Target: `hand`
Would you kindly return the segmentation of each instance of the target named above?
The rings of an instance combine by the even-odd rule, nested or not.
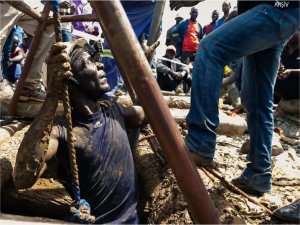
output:
[[[86,28],[86,32],[90,33],[90,34],[94,32],[94,27],[91,25],[90,25]]]
[[[70,59],[65,50],[67,46],[63,43],[62,42],[58,42],[58,43],[53,44],[49,52],[49,54],[46,61],[47,65],[47,93],[49,94],[53,94],[59,96],[62,94],[63,88],[63,80],[68,79],[72,76],[70,64]]]
[[[183,78],[183,74],[179,72],[176,72],[171,70],[170,73],[173,78],[177,80],[182,80]]]
[[[148,61],[150,61],[155,50],[159,45],[160,43],[161,42],[157,41],[153,44],[150,46],[147,45],[147,39],[146,41],[145,36],[143,33],[142,38],[142,42],[141,46]]]
[[[186,1],[182,0],[184,1],[178,0],[170,0],[170,6],[171,10],[175,9],[176,11],[182,7],[190,7],[194,6],[200,2],[205,1],[203,0],[188,0]]]
[[[284,70],[283,72],[279,71],[278,73],[278,77],[276,77],[280,80],[283,80],[288,78],[290,76],[291,72],[291,70],[289,69]]]

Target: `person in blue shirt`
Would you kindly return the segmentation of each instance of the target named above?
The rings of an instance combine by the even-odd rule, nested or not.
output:
[[[222,24],[223,25],[226,19],[229,15],[230,10],[231,6],[231,3],[230,2],[226,0],[226,2],[225,0],[222,4],[223,17],[217,20],[216,22],[215,29],[219,28]]]
[[[198,47],[198,45],[203,36],[203,30],[201,24],[197,22],[198,13],[198,9],[194,7],[192,7],[190,13],[190,18],[182,21],[173,29],[172,36],[176,42],[176,58],[180,58],[181,62],[188,65],[191,61],[192,63],[194,58]]]

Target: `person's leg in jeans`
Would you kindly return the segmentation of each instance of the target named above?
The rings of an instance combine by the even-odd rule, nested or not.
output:
[[[201,41],[198,48],[193,70],[193,76],[191,100],[191,108],[187,118],[189,129],[185,140],[189,150],[201,156],[213,158],[215,153],[216,135],[215,130],[219,124],[218,111],[218,102],[221,85],[223,77],[223,69],[226,64],[235,59],[277,46],[292,35],[297,29],[299,25],[299,9],[278,9],[268,5],[262,4],[226,23]],[[262,126],[274,122],[269,118],[265,118],[270,120],[264,122]],[[268,162],[259,162],[264,164],[265,168],[269,168]],[[273,68],[268,68],[272,72]],[[274,61],[271,57],[270,61]],[[271,135],[267,137],[271,139]],[[270,140],[265,141],[269,143]]]
[[[62,30],[62,36],[63,42],[72,42],[72,33],[70,31],[66,30]]]
[[[264,50],[245,57],[244,64],[242,90],[242,103],[247,112],[247,121],[250,138],[250,150],[247,157],[250,163],[248,163],[246,168],[241,177],[251,188],[261,192],[267,192],[271,190],[271,158],[273,126],[273,96],[276,76],[279,67],[280,57],[283,48],[283,44],[280,44],[274,47]]]

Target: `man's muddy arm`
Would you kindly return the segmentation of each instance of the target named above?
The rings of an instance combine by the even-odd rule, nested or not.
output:
[[[51,141],[54,145],[54,149],[51,144],[49,150],[49,142],[51,137],[52,125],[55,116],[55,112],[57,107],[58,101],[58,96],[50,96],[48,95],[39,113],[31,125],[29,129],[25,135],[20,145],[17,156],[13,176],[16,189],[22,189],[29,188],[34,185],[34,184],[39,177],[41,173],[40,173],[44,165],[48,150],[53,154],[57,148],[57,144],[55,150],[55,141]]]
[[[57,148],[55,150],[55,143],[49,147],[50,136],[56,133],[53,131],[51,135],[53,121],[58,103],[58,98],[62,95],[64,78],[72,75],[70,71],[70,60],[65,50],[66,46],[62,43],[56,43],[51,47],[47,61],[47,73],[48,83],[46,99],[40,111],[27,132],[23,139],[18,152],[13,176],[16,188],[19,189],[29,188],[36,182],[44,165],[47,154],[55,152]]]

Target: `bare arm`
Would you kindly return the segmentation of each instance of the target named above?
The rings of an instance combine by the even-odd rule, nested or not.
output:
[[[47,62],[48,66],[47,70],[48,80],[48,87],[46,99],[40,111],[34,120],[21,143],[18,152],[13,176],[16,188],[19,189],[30,188],[36,181],[45,168],[45,163],[46,159],[50,159],[55,153],[58,145],[57,136],[57,128],[52,129],[52,124],[54,119],[59,97],[62,93],[62,79],[69,74],[70,65],[68,56],[64,52],[65,47],[62,43],[58,43],[53,45],[50,51]]]
[[[48,96],[45,101],[39,113],[31,125],[24,137],[19,148],[18,152],[13,176],[14,180],[15,186],[18,189],[30,188],[36,181],[41,174],[42,167],[46,168],[44,164],[47,156],[48,160],[50,158],[47,151],[54,152],[52,155],[56,153],[57,145],[55,139],[51,140],[52,123],[55,115],[55,111],[57,106],[58,98]]]
[[[284,69],[284,70],[278,73],[278,78],[279,80],[283,80],[291,76],[300,76],[300,69]]]
[[[121,107],[124,119],[124,121],[126,128],[130,128],[134,129],[135,128],[139,128],[147,123],[144,111],[141,106],[135,106],[137,105],[132,106],[128,106],[118,105]]]

